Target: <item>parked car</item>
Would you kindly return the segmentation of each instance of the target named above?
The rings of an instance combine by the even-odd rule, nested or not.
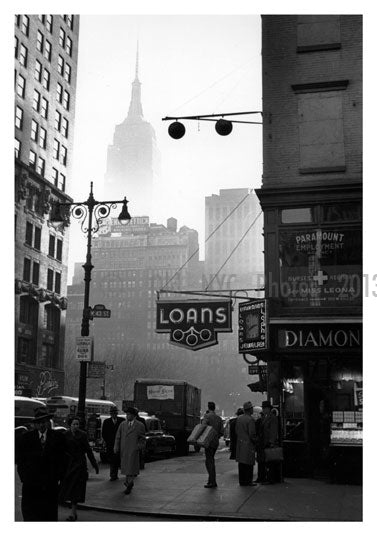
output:
[[[145,460],[147,461],[154,457],[154,456],[164,454],[167,458],[176,451],[176,440],[174,436],[165,432],[162,428],[160,419],[155,416],[151,416],[145,413],[139,413],[139,416],[144,419],[146,430],[146,439]]]

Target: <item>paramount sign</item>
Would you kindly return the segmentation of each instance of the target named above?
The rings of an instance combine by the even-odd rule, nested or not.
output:
[[[231,300],[227,299],[202,301],[200,300],[189,300],[182,302],[171,300],[165,300],[157,301],[157,310],[156,333],[170,333],[170,343],[182,347],[188,348],[194,351],[217,344],[217,332],[232,332],[232,309]]]

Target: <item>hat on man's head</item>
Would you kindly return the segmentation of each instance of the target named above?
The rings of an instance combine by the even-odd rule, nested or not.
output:
[[[242,415],[244,412],[243,407],[242,409],[241,407],[237,409],[236,414],[238,416]]]
[[[114,412],[118,413],[118,408],[114,406],[113,405],[110,409],[110,413],[114,413]]]
[[[269,401],[268,400],[266,401],[262,401],[262,409],[265,408],[271,408],[273,407]]]
[[[37,407],[34,411],[34,422],[45,420],[49,420],[52,416],[45,407]]]
[[[243,409],[246,410],[252,410],[253,408],[253,406],[251,402],[250,401],[243,403]]]
[[[131,414],[135,416],[137,416],[137,412],[138,413],[136,408],[134,407],[127,407],[125,411],[127,413]]]

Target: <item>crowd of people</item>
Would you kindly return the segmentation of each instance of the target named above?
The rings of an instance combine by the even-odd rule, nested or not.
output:
[[[87,457],[98,475],[99,467],[89,444],[86,432],[80,429],[80,420],[74,415],[69,421],[69,429],[64,433],[50,428],[51,416],[46,408],[36,408],[33,429],[23,434],[16,446],[16,463],[22,486],[21,508],[24,521],[58,521],[58,504],[70,504],[71,512],[66,521],[77,521],[77,504],[85,502],[86,486],[88,476]],[[253,480],[253,471],[256,458],[258,462],[258,483],[273,483],[279,481],[279,464],[266,461],[265,456],[266,448],[272,448],[278,445],[278,422],[270,403],[266,401],[262,403],[262,411],[256,420],[252,417],[253,409],[251,402],[247,402],[237,411],[237,415],[231,424],[230,437],[230,457],[238,463],[239,485],[244,486],[257,485]],[[146,446],[145,421],[138,414],[137,408],[131,407],[126,408],[126,418],[119,417],[114,406],[109,418],[104,421],[102,432],[110,468],[110,481],[118,480],[118,470],[125,476],[124,495],[130,494],[134,485],[135,478],[144,467],[143,454]],[[216,475],[215,456],[220,437],[224,435],[223,421],[215,412],[215,402],[210,402],[202,423],[211,427],[212,436],[205,450],[205,466],[208,473],[208,480],[204,488],[217,488]]]

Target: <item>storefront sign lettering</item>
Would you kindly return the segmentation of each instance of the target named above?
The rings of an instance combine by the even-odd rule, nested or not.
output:
[[[54,379],[50,371],[42,371],[40,374],[40,380],[36,390],[37,396],[44,396],[51,393],[52,391],[57,390],[59,386],[58,382]]]
[[[279,330],[278,337],[279,347],[288,349],[299,348],[361,348],[361,329],[356,328],[348,329],[349,328],[336,329],[322,328],[308,329],[309,328],[297,329],[292,328],[290,329]]]

